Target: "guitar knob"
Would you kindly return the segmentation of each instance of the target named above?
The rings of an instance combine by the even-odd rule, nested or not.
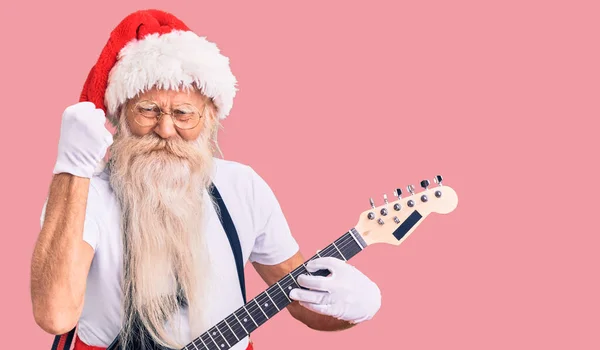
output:
[[[369,218],[367,219],[373,220],[375,218],[375,214],[373,212],[369,212],[367,217]]]
[[[441,175],[436,175],[434,179],[435,182],[440,186],[442,185],[442,181],[443,179]]]
[[[422,188],[426,190],[430,184],[429,180],[422,180],[420,184]]]

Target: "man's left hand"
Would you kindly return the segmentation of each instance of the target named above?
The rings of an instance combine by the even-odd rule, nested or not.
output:
[[[297,288],[290,291],[290,298],[298,301],[303,306],[317,313],[330,316],[356,324],[371,319],[381,307],[381,294],[377,285],[353,266],[348,264],[342,260],[330,257],[313,259],[306,264],[306,268],[310,273],[322,269],[330,270],[331,275],[324,277],[320,276],[302,275],[297,278],[297,283],[308,290]]]

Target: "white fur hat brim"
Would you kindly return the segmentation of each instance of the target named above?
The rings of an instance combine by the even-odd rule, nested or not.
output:
[[[237,80],[230,70],[229,59],[221,53],[216,44],[210,42],[191,31],[179,30],[174,30],[163,34],[155,33],[147,35],[141,40],[135,39],[126,44],[119,52],[117,61],[109,73],[106,91],[104,99],[108,114],[114,118],[119,106],[136,95],[154,87],[162,89],[175,89],[194,86],[201,89],[202,93],[212,99],[217,109],[217,117],[224,120],[230,113],[237,90]]]

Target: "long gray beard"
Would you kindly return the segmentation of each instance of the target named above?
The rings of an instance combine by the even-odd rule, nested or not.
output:
[[[124,312],[123,333],[120,340],[125,348],[130,348],[133,337],[143,333],[159,345],[174,348],[184,347],[169,332],[166,325],[181,306],[188,306],[192,334],[198,334],[206,325],[202,310],[206,304],[203,291],[209,267],[203,229],[204,191],[209,186],[212,167],[212,154],[202,138],[194,144],[180,140],[166,141],[152,135],[140,138],[129,135],[124,135],[112,144],[110,168],[110,182],[120,203],[122,212],[123,252],[123,272]]]

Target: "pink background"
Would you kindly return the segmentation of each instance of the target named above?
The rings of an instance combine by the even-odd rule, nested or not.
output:
[[[0,248],[2,279],[1,328],[3,348],[50,349],[53,336],[43,333],[33,322],[29,291],[29,264],[56,155],[61,112],[76,101],[86,76],[114,26],[130,11],[153,6],[174,12],[199,33],[216,42],[231,61],[241,89],[219,139],[227,158],[252,165],[270,184],[279,199],[305,255],[309,256],[352,227],[372,196],[381,205],[383,194],[441,173],[459,195],[459,207],[448,216],[431,216],[401,247],[373,246],[351,261],[381,286],[384,304],[375,319],[348,331],[336,333],[312,332],[283,312],[252,335],[258,350],[316,348],[463,349],[600,349],[600,290],[598,280],[598,173],[599,29],[597,1],[373,1],[360,2],[204,1],[3,2],[0,9],[2,122],[2,217],[4,241]],[[251,297],[266,287],[249,265],[247,272]]]

